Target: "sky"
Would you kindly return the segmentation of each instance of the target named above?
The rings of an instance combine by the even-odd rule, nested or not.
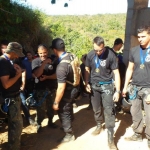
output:
[[[84,14],[92,15],[97,14],[114,13],[126,13],[127,11],[127,0],[56,0],[56,4],[51,4],[51,0],[27,0],[24,2],[25,0],[15,0],[13,1],[18,1],[24,5],[28,5],[32,7],[33,8],[37,8],[49,15],[86,15]],[[64,7],[65,2],[66,3],[68,3],[68,7]]]

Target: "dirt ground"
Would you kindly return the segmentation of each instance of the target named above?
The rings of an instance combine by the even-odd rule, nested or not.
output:
[[[73,124],[73,128],[76,139],[75,141],[66,144],[60,145],[59,146],[58,140],[62,138],[64,136],[64,132],[60,129],[61,126],[57,113],[54,117],[54,121],[59,127],[56,129],[52,129],[47,127],[47,121],[49,120],[45,119],[42,123],[42,132],[40,133],[36,133],[36,127],[27,124],[27,123],[24,119],[24,125],[21,138],[24,144],[25,145],[21,147],[21,150],[109,150],[108,146],[107,145],[107,130],[105,129],[105,125],[103,126],[103,130],[99,135],[95,136],[91,135],[92,131],[96,128],[96,124],[94,120],[93,111],[91,110],[87,110],[88,102],[88,97],[84,97],[77,101],[78,107],[74,109],[75,120],[74,120]],[[117,146],[118,150],[148,150],[147,141],[145,135],[143,135],[143,142],[133,142],[125,141],[124,138],[125,136],[129,136],[133,134],[133,132],[131,126],[132,122],[131,117],[131,115],[127,113],[123,113],[125,114],[117,114],[116,118],[118,119],[118,122],[116,122],[115,133],[115,143]],[[0,150],[7,150],[7,125],[5,125],[0,131]],[[33,119],[35,116],[35,110],[31,110],[31,115]]]

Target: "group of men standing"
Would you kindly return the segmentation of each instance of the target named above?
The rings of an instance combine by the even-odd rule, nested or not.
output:
[[[72,95],[72,91],[75,87],[67,82],[68,80],[73,82],[74,78],[73,74],[74,74],[72,67],[69,63],[64,62],[71,59],[70,53],[66,53],[64,40],[57,38],[52,41],[51,47],[57,59],[53,61],[48,57],[48,48],[44,45],[39,45],[38,50],[39,58],[34,59],[32,62],[32,71],[35,81],[35,94],[37,109],[36,107],[37,113],[36,120],[38,133],[41,129],[41,123],[45,116],[45,110],[49,118],[48,125],[54,128],[57,126],[53,123],[54,110],[57,110],[65,135],[61,142],[64,143],[75,140],[72,127],[73,116]],[[101,132],[103,120],[105,120],[105,127],[107,128],[108,136],[108,145],[110,149],[117,149],[114,142],[115,112],[114,103],[119,101],[121,93],[121,83],[117,57],[113,50],[108,47],[105,47],[105,43],[103,37],[98,36],[93,39],[93,49],[87,54],[85,64],[85,88],[90,94],[92,106],[97,127],[92,133],[93,135],[97,135]],[[122,96],[126,96],[128,85],[130,81],[134,88],[135,96],[131,101],[131,112],[133,123],[134,136],[129,137],[124,138],[130,141],[142,141],[143,119],[141,105],[143,102],[146,115],[145,121],[146,125],[145,133],[148,140],[148,146],[150,149],[150,76],[150,26],[143,26],[138,29],[138,38],[140,45],[131,49],[129,56],[129,64],[127,68],[124,86],[123,87]],[[22,128],[22,123],[20,109],[20,101],[19,92],[21,84],[21,78],[22,70],[18,65],[14,64],[12,65],[10,60],[23,56],[21,44],[14,42],[8,44],[5,54],[0,59],[0,77],[1,89],[3,97],[9,99],[10,102],[8,114],[8,145],[10,150],[20,150],[20,140]],[[113,87],[115,82],[115,88]]]

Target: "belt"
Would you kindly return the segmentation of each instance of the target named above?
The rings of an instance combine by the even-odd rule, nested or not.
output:
[[[99,82],[100,85],[105,85],[112,84],[112,81],[106,81],[102,82]]]
[[[9,93],[5,95],[4,93],[4,98],[12,98],[16,97],[20,95],[20,94],[19,90],[18,92]]]

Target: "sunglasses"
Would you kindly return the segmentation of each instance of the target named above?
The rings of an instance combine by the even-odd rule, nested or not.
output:
[[[96,52],[100,52],[104,50],[104,48],[100,50],[93,50]]]

